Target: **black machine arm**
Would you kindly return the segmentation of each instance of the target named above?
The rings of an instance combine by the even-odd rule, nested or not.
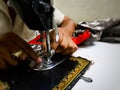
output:
[[[43,35],[44,31],[46,34],[46,39],[42,38],[39,39],[41,40],[38,40],[44,42],[45,39],[46,41],[46,50],[44,50],[44,45],[42,45],[42,52],[46,53],[44,57],[44,54],[42,53],[41,55],[43,56],[41,56],[43,61],[40,65],[37,70],[48,70],[54,67],[60,63],[60,62],[55,63],[52,61],[51,60],[52,57],[55,52],[55,50],[51,49],[50,42],[50,35],[49,30],[55,30],[56,33],[55,38],[56,36],[56,41],[60,40],[59,39],[58,30],[57,32],[58,28],[57,30],[57,25],[54,20],[53,18],[54,6],[53,8],[51,0],[9,0],[9,2],[10,6],[14,8],[14,9],[20,16],[27,26],[32,30],[38,30],[43,38],[44,33]],[[39,51],[41,52],[40,49]]]
[[[14,9],[20,16],[29,28],[33,30],[40,30],[38,31],[44,30],[48,30],[52,29],[53,13],[54,9],[51,4],[50,0],[9,0],[10,4]]]

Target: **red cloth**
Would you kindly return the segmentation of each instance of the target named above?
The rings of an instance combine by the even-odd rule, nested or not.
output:
[[[41,44],[43,43],[38,41],[40,38],[40,33],[37,37],[27,43],[32,44]]]
[[[72,39],[77,45],[85,41],[86,40],[90,37],[90,34],[89,30],[84,30],[86,31],[76,37],[73,37]],[[36,38],[28,42],[30,44],[42,44],[42,42],[38,42],[38,40],[39,40],[41,36],[39,34]]]
[[[89,30],[86,30],[86,31],[76,37],[73,37],[72,40],[78,45],[86,40],[90,37],[90,33]]]

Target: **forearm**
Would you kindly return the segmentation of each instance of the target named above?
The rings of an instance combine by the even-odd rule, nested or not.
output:
[[[61,29],[65,31],[62,32],[65,32],[66,35],[71,36],[72,36],[73,32],[75,31],[76,23],[72,20],[69,18],[65,16],[64,20],[63,21],[60,26],[60,28],[63,28]]]

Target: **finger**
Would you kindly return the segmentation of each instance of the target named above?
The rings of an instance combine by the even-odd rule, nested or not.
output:
[[[52,43],[51,44],[51,49],[52,49],[56,51],[56,50],[59,46],[59,43],[58,42],[54,42]]]
[[[36,52],[34,52],[30,45],[27,43],[25,43],[26,45],[22,47],[23,46],[19,46],[24,49],[23,51],[24,53],[19,57],[23,60],[24,60],[29,57],[30,58],[36,62],[37,63],[41,63],[42,61],[42,59],[38,56]]]
[[[60,53],[65,51],[63,50],[66,50],[68,47],[68,42],[61,42],[57,48],[56,51],[56,53]]]
[[[17,66],[18,64],[18,59],[17,61],[14,57],[13,59],[12,53],[14,53],[18,51],[20,50],[18,49],[21,49],[29,55],[30,55],[30,57],[34,58],[33,61],[35,59],[35,57],[37,62],[38,61],[41,59],[37,58],[36,57],[38,57],[36,53],[36,55],[32,57],[32,55],[34,55],[35,54],[31,48],[28,44],[18,36],[16,34],[9,32],[11,33],[7,33],[4,37],[4,40],[2,40],[7,42],[3,43],[4,45],[5,43],[5,47],[3,44],[4,49],[2,50],[3,58],[5,61],[7,63],[12,66]],[[29,54],[29,52],[33,52],[34,53]],[[9,38],[11,38],[10,42],[9,39]],[[30,47],[28,48],[27,49],[28,46]],[[28,54],[27,52],[28,49]],[[23,56],[22,58],[24,58]],[[27,47],[26,46],[27,44]]]
[[[57,52],[64,54],[70,54],[76,51],[78,47],[74,42],[68,42],[63,44],[67,44],[65,45],[67,46],[63,45],[61,48],[60,46]]]
[[[70,45],[72,46],[71,47],[67,49],[67,50],[62,53],[64,54],[71,54],[75,52],[78,48],[78,46],[74,43]]]
[[[14,43],[20,47],[27,55],[28,53],[28,56],[32,57],[30,58],[36,61],[38,63],[40,63],[42,61],[40,57],[36,54],[28,43],[15,34],[13,34],[13,35],[17,38],[13,39]],[[11,34],[9,35],[10,37],[11,35]],[[18,43],[18,41],[19,41],[19,42]]]
[[[71,54],[77,50],[74,48],[69,48],[65,50],[63,51],[65,52],[60,52],[65,55],[67,54]]]
[[[24,54],[20,57],[23,57],[24,60],[25,57],[29,58],[28,57],[35,61],[37,63],[41,63],[42,62],[42,58],[41,60],[40,56],[38,56],[36,52],[34,52],[30,45],[28,43],[24,43],[27,44],[23,47],[20,47],[24,49]],[[25,56],[25,55],[26,55],[26,56]]]
[[[11,52],[9,53],[14,53],[20,50],[20,48],[12,41],[14,40],[7,40],[10,38],[6,37],[5,37],[1,43],[1,47],[4,47],[0,49],[2,50],[7,49]]]
[[[6,48],[11,52],[9,53],[13,53],[19,51],[21,49],[19,47],[11,42],[11,45],[10,43],[6,43]]]
[[[18,61],[14,59],[12,55],[11,56],[10,52],[6,52],[4,59],[6,62],[7,63],[12,66],[17,66],[18,65]]]
[[[65,51],[66,50],[62,47],[61,46],[57,47],[57,48],[55,52],[57,53],[61,53]]]
[[[24,52],[20,55],[19,59],[20,61],[31,60],[31,56],[30,56]],[[42,59],[38,57],[36,60],[37,63],[41,63],[42,61],[40,60]],[[35,57],[34,55],[33,57]]]
[[[0,69],[6,69],[7,67],[6,63],[5,62],[1,56],[0,59]]]
[[[29,57],[26,53],[22,51],[22,53],[19,57],[20,62],[21,61],[25,61],[27,57]]]
[[[10,65],[16,66],[18,64],[17,60],[14,59],[12,54],[8,49],[6,46],[1,45],[0,47],[2,48],[0,51],[1,54],[0,54],[2,58],[5,62],[6,63]]]

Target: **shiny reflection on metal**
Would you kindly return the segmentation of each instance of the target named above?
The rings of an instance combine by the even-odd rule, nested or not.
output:
[[[38,64],[35,64],[34,67],[32,63],[32,66],[33,70],[40,71],[49,70],[53,68],[63,62],[65,59],[56,61],[50,59],[52,58],[52,57],[55,52],[54,50],[51,50],[52,55],[50,55],[51,57],[47,57],[46,53],[44,52],[42,48],[42,44],[40,45],[36,44],[35,46],[34,44],[32,45],[31,46],[36,53],[42,58],[42,63]],[[31,66],[30,64],[29,66]]]
[[[88,77],[83,76],[80,78],[86,82],[90,83],[94,81],[92,79]]]
[[[49,64],[47,64],[47,63],[43,61],[41,64],[37,65],[33,68],[33,70],[40,71],[49,70],[62,63],[65,59],[60,61],[55,62],[53,61]]]

